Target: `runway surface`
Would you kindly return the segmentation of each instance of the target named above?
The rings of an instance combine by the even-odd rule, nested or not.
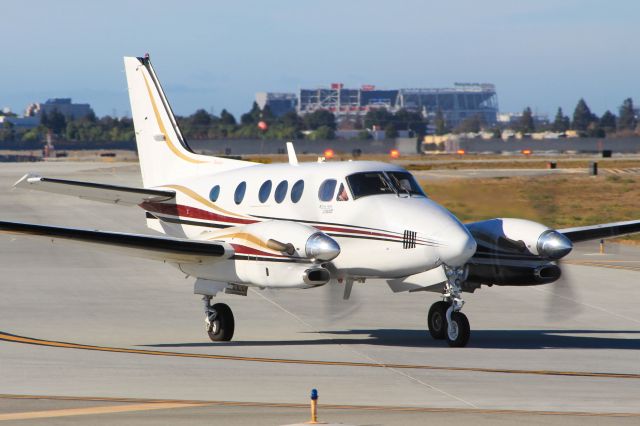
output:
[[[351,315],[327,314],[326,303],[345,303],[328,297],[324,289],[289,291],[251,291],[248,297],[221,296],[234,310],[237,331],[233,342],[213,344],[204,333],[201,301],[192,292],[192,281],[170,266],[91,249],[70,243],[51,243],[43,239],[0,237],[2,273],[0,310],[0,422],[85,424],[134,423],[165,424],[286,424],[306,421],[309,390],[319,388],[322,420],[358,424],[423,424],[429,421],[489,424],[597,424],[618,422],[637,425],[640,421],[640,275],[640,249],[607,244],[605,255],[599,254],[597,243],[579,246],[564,267],[573,290],[557,285],[523,288],[484,288],[466,297],[465,311],[471,320],[472,336],[468,348],[454,349],[428,338],[425,328],[427,307],[438,299],[436,294],[393,294],[384,284],[370,283],[355,286],[352,304],[335,308]],[[5,164],[0,169],[0,202],[2,219],[96,229],[152,233],[144,227],[144,213],[136,208],[113,206],[37,192],[9,191],[10,185],[28,171],[38,171],[47,176],[128,185],[140,185],[137,166],[132,164],[68,163]]]

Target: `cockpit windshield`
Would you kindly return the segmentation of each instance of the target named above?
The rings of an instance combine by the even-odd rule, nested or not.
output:
[[[394,190],[382,172],[364,172],[350,175],[346,178],[354,198],[355,199],[365,196],[388,193],[394,193]]]
[[[411,174],[407,172],[364,172],[360,173],[356,173],[346,177],[354,199],[372,195],[394,193],[398,195],[406,195],[410,196],[415,195],[424,196],[423,192]]]
[[[401,194],[403,193],[407,194],[412,195],[424,196],[425,195],[421,188],[414,178],[410,173],[406,172],[386,172],[387,176],[390,178],[392,183]]]

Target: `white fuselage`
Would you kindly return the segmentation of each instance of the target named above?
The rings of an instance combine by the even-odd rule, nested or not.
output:
[[[340,247],[340,253],[331,263],[335,278],[365,278],[370,277],[393,278],[409,276],[446,264],[456,266],[463,264],[475,252],[475,242],[466,229],[451,213],[425,196],[402,193],[383,193],[355,198],[345,177],[358,172],[407,172],[398,166],[374,162],[329,162],[317,163],[254,165],[223,172],[200,175],[157,187],[176,190],[176,200],[170,204],[147,204],[142,206],[160,220],[163,231],[170,235],[202,240],[230,241],[235,250],[233,273],[221,273],[231,267],[221,262],[205,266],[181,265],[183,271],[200,277],[209,276],[219,279],[257,285],[265,282],[264,268],[280,268],[288,262],[308,265],[315,262],[297,253],[291,257],[261,245],[269,237],[286,243],[305,233],[293,227],[299,223],[313,230],[319,230],[336,240]],[[249,269],[258,271],[258,279],[247,278],[251,273],[236,264],[243,260],[252,260]],[[260,200],[260,187],[270,179],[272,189]],[[322,184],[328,180],[336,180],[332,190],[325,187],[322,198],[319,193]],[[246,186],[242,200],[235,200],[236,190],[243,182]],[[270,223],[280,223],[269,236]],[[291,192],[298,181],[295,192],[299,199]],[[220,189],[209,195],[216,185]],[[283,221],[291,225],[282,226]]]

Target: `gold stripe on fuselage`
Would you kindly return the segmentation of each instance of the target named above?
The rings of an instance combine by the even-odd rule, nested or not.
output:
[[[171,185],[161,185],[165,188],[170,188],[179,191],[202,204],[219,212],[238,218],[246,218],[246,216],[240,215],[221,208],[216,205],[212,202],[206,199],[194,191],[184,186],[180,185],[173,184]]]

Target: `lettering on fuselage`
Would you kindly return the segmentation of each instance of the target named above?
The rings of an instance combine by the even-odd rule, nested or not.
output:
[[[320,207],[320,211],[324,214],[329,214],[333,213],[333,205],[327,204],[321,204]]]

